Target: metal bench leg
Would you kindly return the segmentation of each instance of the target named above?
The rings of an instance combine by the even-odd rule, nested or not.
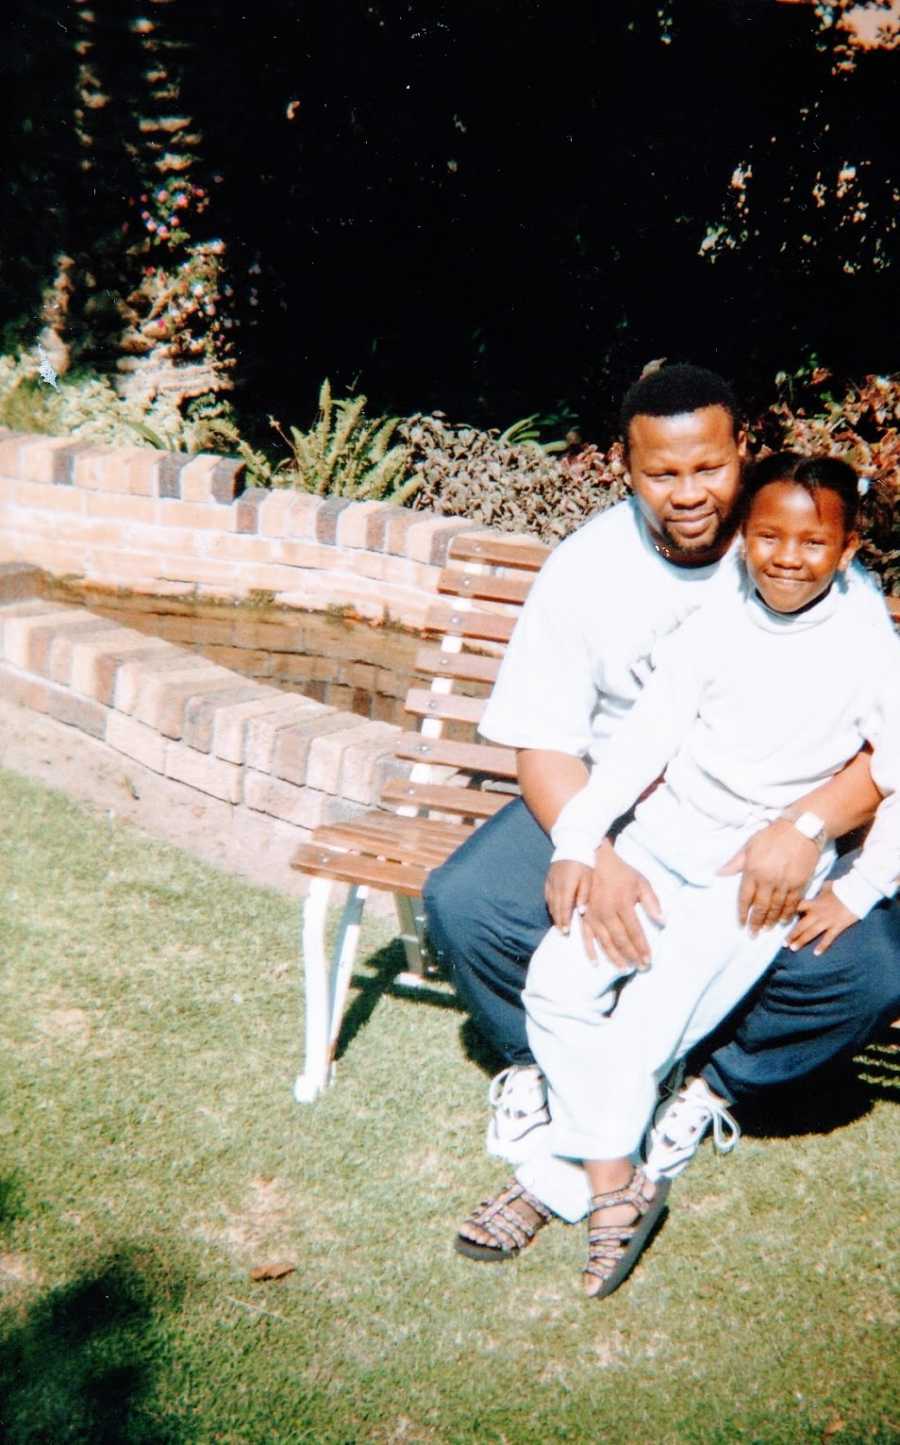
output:
[[[305,1067],[295,1080],[294,1095],[297,1102],[306,1103],[314,1101],[332,1080],[334,1072],[334,1055],[350,980],[358,946],[359,926],[368,891],[365,887],[351,887],[343,912],[332,957],[328,958],[325,943],[325,929],[331,880],[313,877],[303,911],[302,946],[305,986]]]
[[[394,899],[408,968],[396,976],[395,983],[407,987],[426,987],[434,980],[437,971],[432,959],[427,934],[424,907],[421,897],[412,898],[404,894],[396,893]]]

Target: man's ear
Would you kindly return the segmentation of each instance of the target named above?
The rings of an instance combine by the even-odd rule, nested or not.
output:
[[[737,430],[735,439],[738,453],[742,461],[746,460],[748,452],[748,438],[746,429],[742,427]]]
[[[838,565],[838,570],[842,572],[846,571],[853,559],[860,545],[861,538],[858,532],[855,531],[848,534]]]

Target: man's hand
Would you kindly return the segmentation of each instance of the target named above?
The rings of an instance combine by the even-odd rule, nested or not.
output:
[[[813,951],[816,956],[823,954],[841,933],[859,920],[835,895],[830,884],[826,883],[816,898],[801,901],[798,907],[800,919],[788,937],[788,946],[795,951],[805,946],[815,938],[820,936],[820,941]]]
[[[553,922],[562,933],[567,934],[570,928],[573,909],[583,912],[586,908],[591,886],[592,870],[583,864],[573,860],[560,860],[550,865],[545,884],[545,899]]]
[[[611,964],[620,968],[634,967],[641,971],[649,968],[651,956],[646,938],[635,911],[635,905],[640,904],[652,922],[662,925],[664,921],[659,901],[646,878],[622,860],[615,852],[611,844],[606,842],[598,849],[586,909],[582,916],[582,927],[587,955],[592,960],[596,959],[596,945],[600,946]]]
[[[757,833],[718,871],[722,877],[743,873],[739,896],[738,911],[741,925],[749,924],[753,935],[782,921],[788,922],[797,911],[819,858],[819,849],[815,843],[805,837],[787,819],[778,819]]]

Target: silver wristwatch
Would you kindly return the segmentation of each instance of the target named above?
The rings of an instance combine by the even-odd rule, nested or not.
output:
[[[827,841],[827,831],[823,819],[811,811],[803,811],[797,817],[793,817],[786,813],[780,815],[788,821],[805,837],[814,843],[821,854]]]

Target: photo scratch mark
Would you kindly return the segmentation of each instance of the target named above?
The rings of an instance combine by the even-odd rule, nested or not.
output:
[[[37,348],[40,360],[39,373],[41,380],[59,390],[58,379],[58,375],[53,366],[48,355],[42,346],[39,343]]]

